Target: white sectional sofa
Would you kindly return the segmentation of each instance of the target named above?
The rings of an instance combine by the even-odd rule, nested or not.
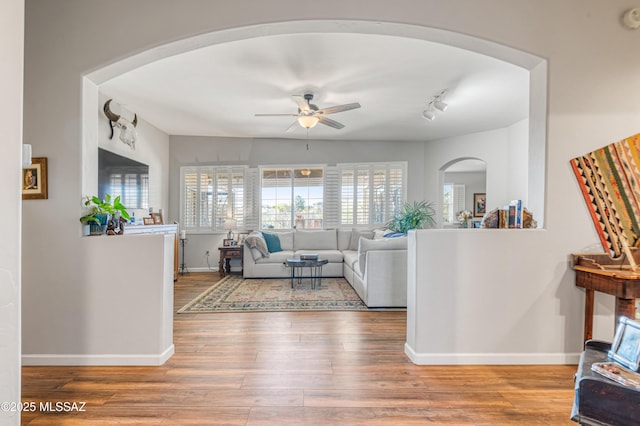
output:
[[[259,238],[259,234],[253,233],[245,240],[243,258],[243,277],[248,278],[281,278],[290,276],[290,269],[284,265],[284,261],[304,253],[314,253],[330,262],[322,268],[323,277],[344,277],[368,307],[406,307],[407,281],[407,237],[384,238],[381,231],[345,228],[336,230],[261,231],[272,242],[270,235],[277,235],[281,251],[269,252],[263,239]]]

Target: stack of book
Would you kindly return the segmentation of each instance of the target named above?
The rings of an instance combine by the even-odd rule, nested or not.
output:
[[[509,205],[505,206],[499,210],[498,215],[498,228],[508,228],[521,229],[523,226],[523,211],[522,200],[512,200]]]

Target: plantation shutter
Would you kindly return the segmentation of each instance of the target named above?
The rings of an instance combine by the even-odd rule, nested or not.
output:
[[[325,167],[324,184],[324,228],[327,229],[339,227],[340,223],[340,175],[337,167]]]
[[[186,229],[190,228],[192,229],[197,227],[198,183],[198,174],[197,170],[186,168],[182,168],[182,181],[181,186],[183,194],[181,201],[181,209],[182,215],[181,219],[182,227]]]
[[[406,198],[406,163],[357,163],[353,164],[338,164],[340,201],[339,221],[340,225],[381,225],[387,223],[401,207]]]
[[[387,194],[384,223],[386,223],[392,219],[400,210],[406,198],[406,168],[401,164],[394,164],[389,166],[387,178]]]
[[[260,187],[259,170],[255,168],[248,168],[245,173],[245,186],[244,219],[244,229],[249,230],[255,230],[259,228],[260,196],[259,191]]]

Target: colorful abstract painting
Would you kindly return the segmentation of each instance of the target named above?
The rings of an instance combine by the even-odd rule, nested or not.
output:
[[[621,141],[611,144],[582,156],[571,160],[571,166],[577,179],[584,198],[604,249],[614,257],[620,257],[623,253],[621,242],[625,237],[630,247],[637,246],[640,242],[640,133]]]

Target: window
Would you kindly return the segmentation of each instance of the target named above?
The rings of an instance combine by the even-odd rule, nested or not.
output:
[[[181,221],[183,229],[194,230],[213,230],[222,229],[225,218],[230,217],[236,218],[238,229],[244,228],[244,201],[245,197],[244,184],[245,167],[222,167],[201,166],[197,167],[181,167],[181,186],[182,190],[181,205]]]
[[[457,216],[460,211],[465,210],[465,184],[444,183],[443,213],[443,218],[445,223],[457,223]]]
[[[285,229],[298,228],[314,228],[321,229],[323,225],[324,181],[324,169],[317,168],[261,168],[261,228]]]
[[[363,163],[341,164],[334,166],[305,166],[301,165],[251,168],[244,166],[186,166],[181,168],[181,226],[190,231],[222,231],[225,218],[232,217],[237,220],[237,229],[319,229],[343,226],[363,226],[380,225],[388,222],[401,207],[406,198],[406,162],[392,163]]]
[[[372,164],[344,164],[338,165],[340,172],[340,225],[375,225],[387,223],[401,207],[406,197],[406,163],[374,163]]]

